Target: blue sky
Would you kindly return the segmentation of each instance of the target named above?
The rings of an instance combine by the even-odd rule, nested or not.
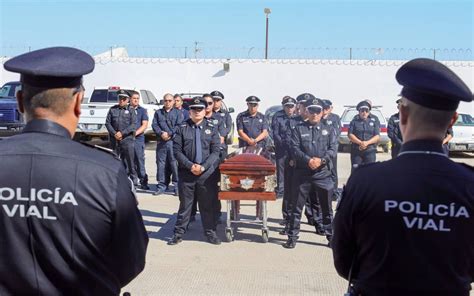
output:
[[[416,1],[260,1],[256,0],[228,1],[98,1],[0,0],[0,26],[1,55],[14,54],[24,51],[30,46],[34,49],[54,45],[65,45],[81,47],[94,54],[104,51],[111,46],[123,46],[144,54],[183,55],[186,46],[188,55],[192,55],[195,47],[194,41],[199,41],[197,48],[208,48],[207,55],[217,54],[218,50],[209,48],[223,48],[236,53],[260,54],[265,45],[265,7],[270,7],[269,45],[271,54],[293,54],[304,48],[338,48],[329,52],[343,51],[345,56],[348,48],[354,48],[355,53],[372,48],[398,49],[425,48],[428,52],[430,48],[447,49],[471,49],[467,53],[471,58],[474,38],[473,18],[474,12],[472,1]]]

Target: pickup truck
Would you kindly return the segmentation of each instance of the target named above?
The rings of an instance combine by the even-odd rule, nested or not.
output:
[[[81,114],[74,138],[77,140],[89,140],[93,138],[100,138],[104,140],[108,140],[108,132],[105,126],[106,117],[110,107],[118,103],[117,98],[117,91],[121,89],[128,91],[134,90],[140,93],[140,106],[146,109],[149,117],[148,127],[145,131],[145,137],[149,139],[155,137],[154,133],[151,126],[153,117],[156,110],[160,109],[160,105],[153,93],[149,90],[127,87],[112,86],[110,87],[95,87],[90,98],[81,104]]]
[[[3,86],[0,90],[0,136],[10,136],[20,132],[25,124],[24,116],[19,112],[17,103],[16,98],[16,94],[21,88],[21,83],[17,81],[9,82],[3,85]]]

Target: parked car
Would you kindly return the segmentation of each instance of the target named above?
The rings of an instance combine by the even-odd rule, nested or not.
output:
[[[81,116],[76,130],[75,139],[78,140],[87,140],[94,138],[108,139],[108,132],[105,126],[106,117],[110,107],[118,103],[117,96],[117,91],[121,89],[128,91],[134,90],[140,93],[140,105],[147,110],[149,120],[147,129],[145,131],[145,136],[147,139],[156,137],[151,127],[153,117],[156,110],[160,109],[160,105],[153,93],[148,90],[130,87],[110,86],[112,87],[95,87],[90,98],[81,105]]]
[[[17,81],[5,83],[0,90],[0,136],[10,136],[20,132],[23,128],[25,124],[25,120],[23,115],[19,111],[16,98],[16,94],[21,88],[21,83]]]
[[[183,101],[183,107],[187,110],[189,110],[189,106],[191,101],[193,97],[200,96],[201,96],[205,93],[180,93],[179,95],[182,97]],[[233,143],[234,125],[235,124],[233,124],[229,133],[226,139],[226,143],[229,144],[229,145]],[[222,109],[227,111],[227,112],[231,113],[235,112],[234,108],[230,107],[227,107],[224,100],[222,100]]]
[[[348,131],[350,123],[355,116],[358,115],[358,111],[356,110],[356,106],[343,106],[346,108],[343,113],[341,117],[342,131],[339,138],[339,151],[349,151],[351,142],[348,137]],[[381,110],[381,106],[373,106],[371,110],[371,114],[377,116],[380,122],[380,139],[378,145],[382,147],[384,152],[388,152],[390,139],[388,138],[387,131],[387,120]]]
[[[465,114],[460,113],[457,120],[453,126],[453,137],[448,144],[448,148],[450,152],[474,152],[474,121],[471,115]]]

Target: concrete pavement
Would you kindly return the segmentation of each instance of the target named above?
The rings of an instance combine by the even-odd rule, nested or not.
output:
[[[234,242],[229,243],[225,242],[224,225],[218,225],[218,235],[224,242],[218,246],[207,243],[203,235],[199,214],[196,222],[192,223],[182,242],[175,246],[169,246],[165,243],[172,235],[179,201],[177,197],[170,195],[154,196],[148,193],[138,193],[139,205],[150,239],[145,270],[121,292],[127,291],[134,295],[343,295],[348,283],[338,276],[333,266],[332,253],[327,244],[325,237],[316,235],[313,228],[303,222],[299,241],[295,249],[290,250],[284,249],[281,245],[288,237],[277,234],[281,227],[277,224],[281,217],[281,200],[268,203],[269,223],[269,243],[262,243],[260,225],[239,224]],[[340,152],[338,162],[340,186],[345,183],[350,173],[350,163],[349,154]],[[156,144],[152,142],[146,146],[147,171],[152,185],[156,177],[156,170],[154,150]],[[242,214],[252,219],[255,214],[255,202],[244,202],[242,206]],[[474,166],[474,157],[465,155],[461,160]],[[389,159],[389,155],[385,153],[377,153],[377,160]],[[223,202],[223,211],[227,208]]]

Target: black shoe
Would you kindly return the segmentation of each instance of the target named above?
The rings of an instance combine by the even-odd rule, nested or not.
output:
[[[150,188],[146,183],[142,183],[139,187],[140,189],[145,190],[149,190]]]
[[[209,243],[216,245],[220,245],[221,243],[221,241],[214,232],[213,233],[207,234],[207,239]]]
[[[283,220],[280,220],[278,224],[282,226],[285,226],[287,223],[286,219],[281,219]]]
[[[322,227],[318,226],[316,226],[315,229],[315,231],[317,235],[321,235],[321,236],[325,235],[325,232]]]
[[[328,241],[328,247],[330,247],[331,249],[332,245],[332,235],[326,235],[326,237]]]
[[[181,242],[182,242],[182,238],[181,235],[174,234],[172,238],[169,240],[167,244],[170,245],[175,245]]]
[[[178,187],[175,187],[174,191],[173,192],[174,197],[175,196],[179,196],[179,192]]]
[[[282,230],[278,233],[281,235],[288,235],[288,231],[286,228]]]
[[[283,245],[284,248],[291,249],[295,248],[297,240],[294,238],[288,238],[287,242],[284,244]]]
[[[311,226],[314,226],[315,224],[314,220],[310,219],[308,219],[307,224]]]
[[[164,194],[164,190],[162,189],[158,189],[157,191],[153,192],[153,195],[157,196],[160,195]]]

